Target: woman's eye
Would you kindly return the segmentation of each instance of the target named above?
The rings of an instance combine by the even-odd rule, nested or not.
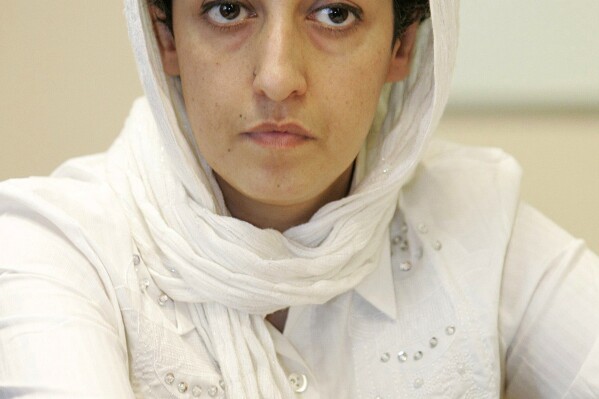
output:
[[[250,15],[249,11],[241,5],[236,3],[220,3],[212,6],[207,10],[206,14],[209,19],[219,25],[226,25],[238,22],[243,20],[249,17]]]
[[[338,28],[348,26],[354,23],[357,18],[355,12],[347,8],[339,6],[330,6],[316,11],[315,14],[314,19],[319,22],[324,24],[330,27],[334,27]]]

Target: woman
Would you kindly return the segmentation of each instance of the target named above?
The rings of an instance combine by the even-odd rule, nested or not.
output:
[[[429,19],[426,4],[387,0],[319,1],[289,0],[152,2],[126,0],[126,8],[131,38],[147,97],[136,101],[121,136],[106,154],[70,161],[47,179],[12,181],[0,185],[0,334],[1,344],[0,381],[2,397],[41,397],[416,398],[501,397],[518,398],[597,397],[599,390],[599,317],[592,307],[599,301],[599,260],[582,245],[518,200],[519,168],[511,158],[498,150],[465,148],[429,140],[445,106],[456,45],[458,5],[455,1],[431,2]]]

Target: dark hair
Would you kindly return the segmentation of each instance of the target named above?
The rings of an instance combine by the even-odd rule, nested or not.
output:
[[[430,11],[429,0],[393,0],[394,14],[394,38],[398,38],[405,30],[409,25],[418,20],[424,20],[430,16]],[[164,13],[165,17],[162,21],[167,25],[172,32],[173,25],[172,14],[172,0],[148,0],[150,5],[154,5],[157,7]]]

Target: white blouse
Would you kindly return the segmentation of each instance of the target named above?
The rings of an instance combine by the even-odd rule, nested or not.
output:
[[[528,205],[519,204],[514,225],[494,216],[493,210],[506,199],[495,193],[477,193],[482,186],[503,184],[492,173],[493,165],[506,161],[501,152],[457,149],[460,159],[471,156],[468,170],[455,170],[461,176],[459,185],[441,161],[424,163],[409,186],[405,188],[376,272],[354,289],[322,305],[290,308],[283,334],[271,328],[277,353],[298,398],[382,398],[599,398],[599,259],[579,240],[574,239]],[[225,398],[226,388],[217,375],[201,373],[207,358],[197,349],[203,347],[185,306],[174,302],[155,286],[134,244],[116,196],[104,182],[103,155],[71,161],[50,178],[33,178],[0,184],[0,398]]]

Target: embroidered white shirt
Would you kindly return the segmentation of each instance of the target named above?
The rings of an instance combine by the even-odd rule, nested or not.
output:
[[[389,241],[378,260],[379,268],[356,288],[322,305],[291,308],[283,334],[270,329],[280,359],[299,398],[523,398],[599,398],[599,258],[528,205],[520,204],[513,227],[489,214],[489,197],[472,198],[462,207],[478,208],[463,215],[457,204],[462,200],[449,180],[429,183],[439,177],[431,166],[414,179],[423,187],[407,187],[389,232]],[[77,161],[69,166],[69,177],[38,178],[4,183],[0,186],[0,398],[163,398],[226,397],[226,389],[218,375],[203,375],[208,357],[197,348],[204,347],[185,307],[175,303],[156,288],[134,246],[114,195],[101,181],[102,156]],[[507,251],[501,240],[470,227],[487,218],[482,225],[505,227]],[[432,187],[452,194],[425,195]],[[466,220],[464,215],[474,215],[478,220]]]

